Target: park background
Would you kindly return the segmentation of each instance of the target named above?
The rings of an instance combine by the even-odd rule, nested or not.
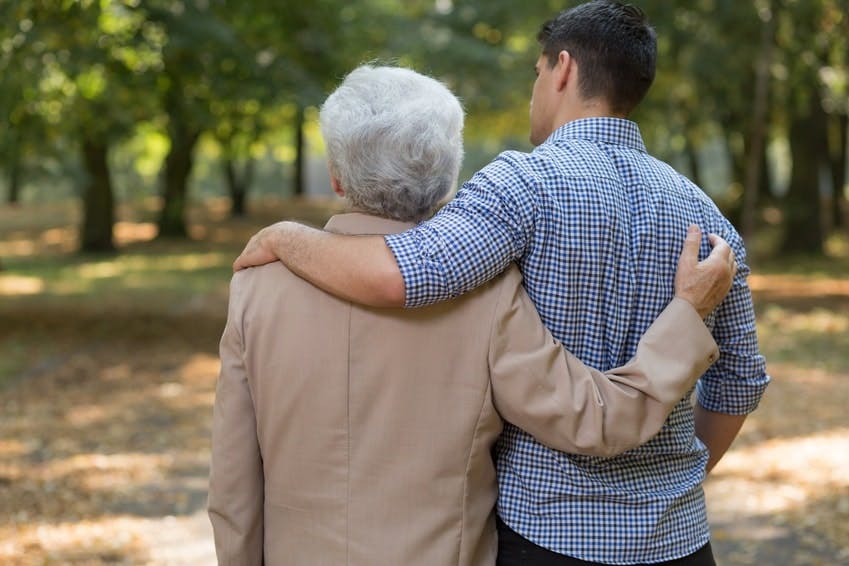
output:
[[[214,560],[205,509],[211,411],[218,368],[217,342],[224,325],[231,262],[255,229],[285,217],[320,225],[340,206],[329,192],[316,109],[347,71],[368,60],[405,65],[441,78],[462,98],[467,112],[465,178],[504,148],[527,149],[528,109],[539,24],[573,2],[483,0],[122,0],[0,0],[0,454],[0,564],[209,564]],[[849,117],[849,3],[845,0],[647,0],[633,2],[647,12],[660,37],[657,82],[636,114],[649,149],[703,186],[744,235],[749,250],[760,337],[773,383],[731,450],[705,483],[719,564],[849,564],[849,210],[847,202],[847,134]]]

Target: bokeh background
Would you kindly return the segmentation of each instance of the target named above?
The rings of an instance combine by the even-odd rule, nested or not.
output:
[[[440,78],[462,97],[467,112],[465,178],[503,149],[529,149],[527,115],[540,23],[576,2],[480,0],[0,0],[0,510],[0,564],[212,564],[214,555],[205,509],[211,411],[218,368],[217,342],[224,325],[231,262],[255,229],[285,217],[320,225],[340,206],[330,193],[316,117],[318,105],[348,71],[367,60],[405,65]],[[635,115],[650,150],[699,183],[735,223],[747,242],[761,341],[774,382],[735,444],[705,484],[719,564],[849,565],[849,207],[847,181],[849,114],[849,0],[637,0],[660,34],[657,82]]]

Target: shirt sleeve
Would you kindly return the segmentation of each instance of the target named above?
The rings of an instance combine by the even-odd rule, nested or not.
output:
[[[227,322],[220,344],[221,369],[217,386],[213,415],[212,451],[209,486],[208,511],[213,530],[217,556],[220,564],[262,565],[263,560],[263,526],[264,480],[261,455],[256,430],[256,418],[245,365],[243,341],[241,329],[242,310],[239,306],[239,281],[241,274],[236,274],[232,280]]]
[[[503,271],[511,262],[522,256],[532,234],[537,203],[534,178],[522,164],[520,154],[516,152],[505,152],[466,182],[453,200],[431,219],[404,233],[385,236],[386,242],[394,254],[405,282],[407,307],[424,306],[453,298],[479,286]]]
[[[607,457],[616,455],[650,440],[660,430],[669,414],[718,355],[716,345],[703,321],[688,302],[675,298],[640,339],[635,356],[626,365],[602,372],[588,366],[562,347],[545,328],[522,285],[518,269],[512,268],[505,274],[490,337],[489,363],[494,405],[503,418],[534,436],[538,441],[552,448],[566,452]]]
[[[742,239],[730,223],[724,217],[716,232],[728,242],[735,254],[738,264],[738,270],[729,293],[707,320],[720,351],[720,358],[705,374],[698,383],[697,392],[698,403],[709,411],[733,415],[745,415],[755,410],[770,380],[770,376],[766,374],[765,360],[759,349],[752,296],[747,281],[750,269],[746,262],[746,253]]]

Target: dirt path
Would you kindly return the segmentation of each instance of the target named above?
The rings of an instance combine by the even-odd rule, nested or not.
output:
[[[0,513],[0,564],[215,564],[214,551],[205,511],[211,410],[218,367],[216,347],[223,320],[196,316],[168,319],[131,315],[105,317],[110,323],[83,315],[72,321],[50,320],[54,339],[63,344],[65,355],[0,391],[3,409],[0,420],[0,508],[9,512]],[[20,324],[31,316],[20,312]]]

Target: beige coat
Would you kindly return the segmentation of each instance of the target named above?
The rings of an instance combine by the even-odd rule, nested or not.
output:
[[[587,367],[562,349],[544,328],[514,266],[484,286],[453,301],[421,309],[397,310],[358,307],[318,290],[277,263],[236,273],[232,281],[228,322],[221,341],[221,370],[215,403],[209,505],[219,563],[229,565],[281,565],[310,566],[491,565],[495,563],[496,541],[493,509],[498,491],[490,449],[502,428],[500,415],[558,450],[609,456],[648,440],[659,430],[669,412],[718,355],[715,343],[696,312],[685,301],[674,300],[643,338],[634,361],[605,375]],[[326,229],[344,233],[387,233],[403,231],[408,225],[359,214],[332,217]]]

